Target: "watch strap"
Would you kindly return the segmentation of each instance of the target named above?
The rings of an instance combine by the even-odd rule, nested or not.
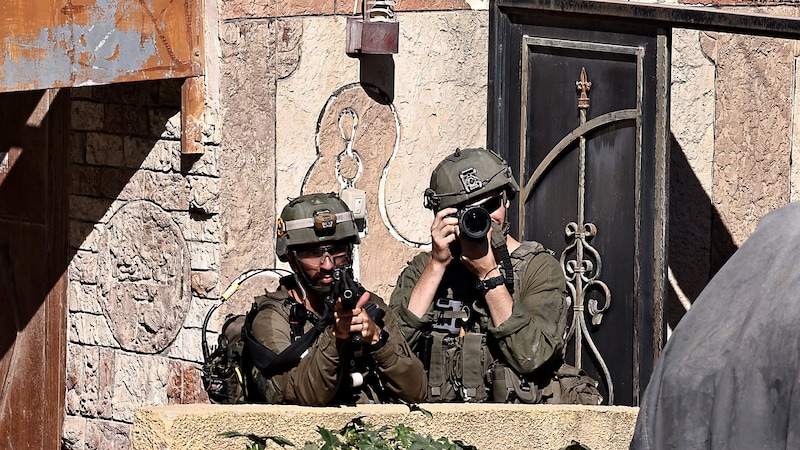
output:
[[[368,345],[368,349],[371,353],[377,351],[386,345],[388,341],[389,337],[389,333],[386,329],[382,329],[379,335],[378,343]]]
[[[485,291],[490,290],[501,285],[505,283],[505,279],[502,275],[482,280],[480,279],[476,281],[476,289]]]

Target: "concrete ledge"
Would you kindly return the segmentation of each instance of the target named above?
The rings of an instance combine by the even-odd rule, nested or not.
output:
[[[393,425],[404,423],[423,435],[429,434],[436,438],[443,436],[477,446],[480,450],[503,449],[533,449],[558,450],[575,440],[594,450],[607,449],[627,449],[632,436],[638,407],[612,406],[509,405],[503,404],[423,404],[423,408],[431,412],[433,417],[429,418],[402,405],[368,405],[349,407],[328,407],[322,408],[275,405],[217,405],[197,404],[142,408],[136,411],[131,437],[132,450],[177,450],[222,449],[245,450],[248,440],[243,438],[234,439],[219,437],[219,433],[226,431],[282,436],[301,448],[306,441],[317,441],[319,436],[316,430],[318,425],[337,430],[354,417],[367,413],[366,422],[378,425]],[[272,448],[281,448],[271,443]]]

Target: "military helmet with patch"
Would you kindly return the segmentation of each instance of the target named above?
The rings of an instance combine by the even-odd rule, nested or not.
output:
[[[424,206],[435,212],[464,203],[490,192],[504,187],[511,200],[519,190],[519,186],[506,162],[493,151],[481,148],[470,148],[468,149],[458,149],[439,163],[433,171],[430,180],[430,187],[424,192]]]
[[[344,202],[334,193],[316,193],[301,196],[291,200],[283,209],[277,223],[276,254],[281,261],[287,261],[287,257],[290,247],[334,241],[346,241],[356,244],[360,242],[358,231],[353,214]]]

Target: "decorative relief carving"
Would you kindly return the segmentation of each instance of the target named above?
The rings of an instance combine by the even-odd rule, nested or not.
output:
[[[303,193],[320,192],[338,192],[347,186],[367,191],[367,236],[359,248],[360,274],[361,282],[384,297],[390,292],[390,283],[402,267],[387,267],[387,255],[392,255],[391,260],[402,264],[412,256],[422,244],[413,242],[405,238],[396,230],[386,212],[386,176],[393,161],[399,140],[399,122],[396,111],[384,93],[372,86],[355,83],[339,88],[330,98],[321,112],[317,127],[316,145],[318,157],[306,176],[302,189]]]
[[[165,349],[174,339],[180,330],[190,305],[189,288],[190,259],[187,246],[179,229],[168,213],[159,207],[147,201],[134,201],[124,205],[114,213],[99,233],[98,278],[100,301],[114,337],[125,350],[148,353],[157,353]]]
[[[303,21],[300,19],[280,19],[275,22],[276,70],[277,79],[281,79],[289,77],[297,68],[301,57],[301,48],[300,44],[303,33]]]

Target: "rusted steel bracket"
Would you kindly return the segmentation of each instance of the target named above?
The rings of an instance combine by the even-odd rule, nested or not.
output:
[[[181,89],[181,150],[182,154],[200,154],[204,153],[203,140],[204,114],[205,93],[204,82],[204,77],[200,76],[198,77],[190,77],[185,79]]]

